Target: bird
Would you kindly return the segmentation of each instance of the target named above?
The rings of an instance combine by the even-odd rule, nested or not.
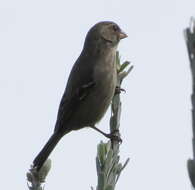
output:
[[[90,127],[98,131],[109,138],[113,135],[109,134],[106,134],[95,126],[103,117],[109,106],[114,95],[117,83],[117,75],[116,62],[115,62],[117,47],[121,39],[127,38],[127,34],[114,22],[110,21],[101,21],[92,26],[88,32],[85,39],[83,48],[80,55],[74,64],[70,73],[64,93],[61,99],[57,115],[54,131],[48,141],[40,152],[35,158],[33,162],[33,167],[38,171],[40,170],[52,151],[63,136],[74,130],[78,130],[86,127]]]

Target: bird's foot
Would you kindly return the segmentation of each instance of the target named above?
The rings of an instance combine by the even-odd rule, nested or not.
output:
[[[109,134],[105,134],[105,136],[111,140],[113,142],[114,141],[118,141],[116,142],[122,143],[122,140],[120,136],[119,135],[119,131],[120,130],[116,129],[114,130]]]
[[[113,130],[112,132],[108,134],[102,131],[96,127],[94,126],[89,126],[94,129],[103,135],[108,138],[113,142],[114,141],[118,141],[116,142],[122,143],[122,139],[120,137],[119,130],[117,129]]]
[[[126,90],[118,86],[117,86],[115,90],[115,94],[120,94],[121,92],[125,92],[126,94]]]

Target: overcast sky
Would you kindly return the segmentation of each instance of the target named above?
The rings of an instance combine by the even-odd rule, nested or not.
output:
[[[85,36],[90,27],[97,22],[104,20],[110,20],[119,24],[129,37],[120,43],[119,50],[123,60],[130,60],[134,66],[134,70],[124,82],[122,87],[126,89],[126,94],[122,94],[122,107],[121,130],[123,141],[121,148],[121,160],[123,163],[128,156],[132,159],[122,174],[116,188],[118,190],[126,189],[139,190],[144,189],[157,190],[187,190],[191,188],[186,169],[186,160],[192,156],[191,145],[191,105],[190,101],[191,85],[191,78],[187,53],[183,35],[183,31],[189,24],[189,18],[195,14],[195,0],[165,0],[161,1],[151,0],[144,1],[116,0],[100,0],[96,1],[86,0],[78,1],[74,0],[68,1],[57,0],[53,1],[47,0],[0,0],[0,121],[1,131],[0,135],[1,153],[0,159],[1,167],[1,189],[27,189],[25,175],[33,160],[53,131],[58,107],[71,67],[81,52]],[[47,179],[45,190],[62,189],[90,189],[90,186],[96,187],[97,182],[95,166],[96,147],[100,140],[108,141],[104,137],[89,128],[71,133],[63,138],[51,156],[53,163],[52,169]],[[106,115],[98,127],[107,132],[110,111]]]

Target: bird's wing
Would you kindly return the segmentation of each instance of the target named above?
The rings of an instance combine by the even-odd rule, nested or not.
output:
[[[86,64],[90,61],[88,60],[81,60],[82,56],[74,65],[69,77],[66,89],[62,98],[60,104],[58,112],[57,120],[54,132],[55,131],[62,127],[62,125],[66,124],[69,119],[74,112],[79,106],[82,101],[84,101],[87,96],[88,96],[95,86],[95,82],[93,79],[93,68],[92,64]]]
[[[94,88],[95,84],[96,83],[92,81],[88,83],[83,85],[75,91],[75,95],[74,93],[70,98],[65,96],[63,97],[62,98],[59,108],[58,112],[57,121],[55,128],[55,131],[59,129],[59,127],[60,127],[68,121],[74,111],[75,111],[82,101],[85,101],[85,98],[89,95],[91,90]]]

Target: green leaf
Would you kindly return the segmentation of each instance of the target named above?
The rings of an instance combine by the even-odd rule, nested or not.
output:
[[[105,154],[106,155],[104,144],[104,143],[101,142],[98,146],[98,156],[101,166],[103,166],[106,158]]]
[[[117,50],[116,55],[116,61],[117,73],[119,71],[121,66],[120,61],[119,52]]]
[[[125,61],[120,67],[119,71],[117,72],[121,72],[131,63],[129,61]]]
[[[117,173],[120,173],[121,172],[123,167],[121,163],[119,163],[117,167]]]
[[[114,186],[113,186],[109,184],[109,185],[106,186],[105,190],[114,190]]]
[[[108,141],[106,145],[106,153],[110,151],[109,150],[111,149],[111,141]]]
[[[104,172],[101,172],[98,177],[98,189],[102,189],[103,190],[105,185],[106,178]]]

